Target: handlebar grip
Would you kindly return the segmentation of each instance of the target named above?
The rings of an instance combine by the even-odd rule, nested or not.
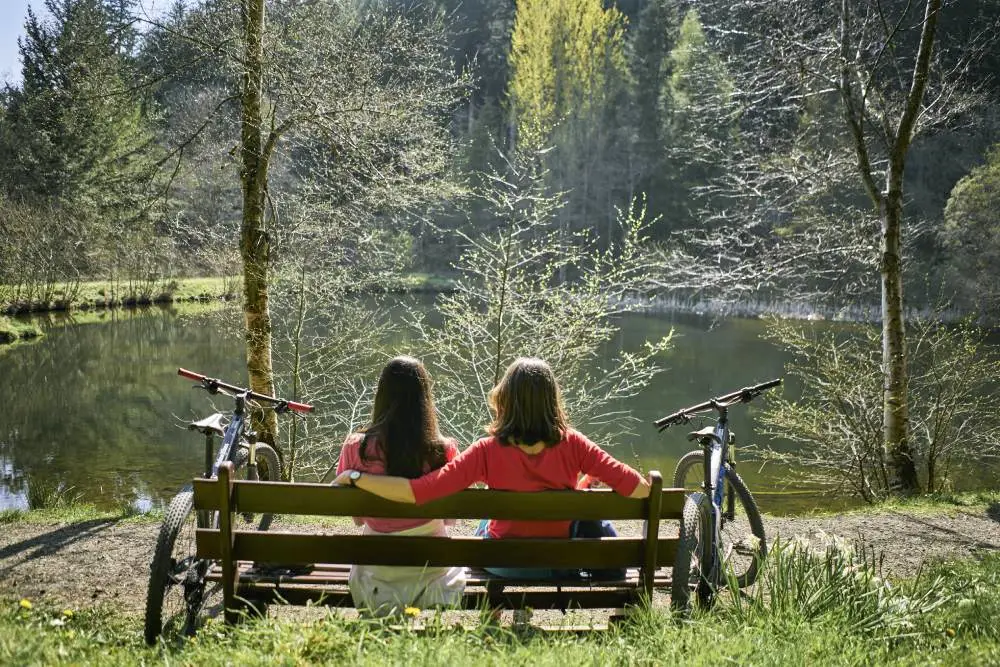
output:
[[[204,380],[206,376],[187,370],[183,368],[178,368],[178,375],[191,379],[191,380],[200,381]]]
[[[286,403],[289,409],[296,412],[307,413],[313,411],[314,407],[310,405],[291,401],[287,401]]]
[[[782,378],[778,378],[773,380],[762,383],[753,388],[756,389],[763,390],[772,388],[778,386],[782,384]]]

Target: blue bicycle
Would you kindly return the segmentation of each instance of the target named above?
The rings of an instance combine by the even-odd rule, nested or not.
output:
[[[775,379],[728,394],[681,410],[657,420],[655,424],[660,432],[672,426],[687,423],[697,414],[714,410],[719,414],[716,424],[688,434],[688,441],[698,441],[702,449],[690,452],[680,459],[674,472],[673,487],[700,490],[711,502],[710,549],[706,550],[709,562],[697,564],[700,575],[698,594],[703,603],[711,603],[726,571],[731,572],[741,588],[752,585],[756,579],[761,564],[767,553],[766,537],[760,512],[748,488],[735,470],[735,436],[729,429],[728,408],[734,405],[749,402],[764,392],[781,384],[782,379]]]

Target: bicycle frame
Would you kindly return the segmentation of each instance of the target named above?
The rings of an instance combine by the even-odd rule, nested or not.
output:
[[[205,478],[213,478],[217,476],[219,466],[224,462],[232,459],[232,454],[239,442],[243,439],[246,420],[246,394],[239,394],[234,397],[236,404],[232,418],[225,428],[221,445],[217,455],[211,464],[206,466]],[[250,472],[255,476],[256,464],[251,450],[248,464]],[[206,462],[211,461],[211,452],[206,451]]]
[[[713,546],[712,553],[715,561],[710,565],[710,571],[714,572],[721,562],[720,550],[721,552],[720,538],[723,527],[723,519],[732,520],[735,510],[734,505],[735,501],[731,490],[728,496],[727,511],[724,515],[722,510],[726,486],[725,481],[727,469],[726,465],[731,436],[728,419],[728,406],[712,401],[719,414],[714,431],[715,438],[703,438],[701,443],[705,452],[704,487],[706,494],[711,500],[712,521],[715,528],[713,536]]]

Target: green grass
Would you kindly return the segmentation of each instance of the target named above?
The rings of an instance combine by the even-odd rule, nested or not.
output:
[[[932,515],[951,514],[963,511],[983,512],[991,506],[1000,503],[1000,491],[986,490],[945,492],[908,497],[890,498],[875,504],[846,508],[818,509],[801,515],[817,517],[839,515],[863,514],[876,515],[881,513],[900,512],[919,515]]]
[[[707,665],[727,664],[784,665],[793,664],[854,665],[997,664],[1000,650],[1000,554],[989,554],[982,560],[936,565],[916,579],[886,584],[862,564],[837,561],[842,557],[777,550],[784,561],[773,560],[765,593],[734,605],[727,595],[713,611],[699,611],[683,620],[660,608],[635,612],[627,623],[610,630],[579,633],[514,632],[509,628],[493,628],[474,621],[459,629],[425,617],[426,628],[418,633],[405,624],[341,618],[332,613],[308,620],[295,620],[286,614],[229,628],[216,621],[204,626],[194,638],[147,648],[141,641],[141,619],[119,613],[109,607],[67,612],[61,607],[9,597],[0,598],[0,664],[195,664],[199,665],[260,664],[378,664],[473,665],[664,664]]]
[[[160,523],[163,518],[163,511],[159,509],[144,513],[139,513],[127,508],[104,509],[90,503],[68,502],[41,509],[9,509],[0,511],[0,525],[20,524],[59,525],[96,520],[115,520],[133,523]]]
[[[14,299],[14,290],[7,286],[0,285],[0,294],[5,295],[4,302],[0,302],[0,311],[39,312],[54,310],[85,310],[162,303],[215,300],[235,297],[242,287],[239,277],[203,277],[199,278],[168,278],[150,281],[129,282],[93,281],[56,287],[47,301],[42,301],[39,296],[31,296],[30,300]]]
[[[58,287],[48,302],[42,303],[34,296],[30,302],[13,301],[13,288],[0,284],[0,312],[42,312],[56,310],[86,310],[163,303],[172,303],[198,301],[213,301],[238,297],[242,291],[242,280],[240,276],[224,277],[166,278],[153,281],[128,282],[92,281]],[[389,291],[410,292],[433,292],[453,289],[452,279],[425,273],[410,273],[385,286]],[[0,343],[5,329],[0,321]]]

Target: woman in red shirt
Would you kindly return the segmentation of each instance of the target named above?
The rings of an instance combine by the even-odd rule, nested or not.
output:
[[[535,358],[520,358],[513,362],[488,398],[494,418],[488,429],[490,436],[479,440],[446,465],[417,479],[369,474],[352,475],[350,470],[341,471],[333,484],[352,484],[389,500],[408,503],[422,503],[454,493],[478,482],[485,482],[490,488],[513,491],[537,491],[551,489],[575,489],[581,473],[599,479],[619,494],[635,498],[647,498],[650,488],[648,482],[633,468],[615,459],[568,424],[562,403],[560,391],[552,370],[545,361]],[[570,521],[525,521],[491,520],[484,528],[484,534],[491,538],[518,537],[565,537],[569,535]]]
[[[402,479],[413,479],[440,468],[458,455],[455,440],[443,438],[439,432],[428,372],[418,359],[400,355],[389,361],[381,373],[375,395],[371,421],[361,432],[349,436],[342,447],[337,467],[338,479],[351,470],[365,473],[369,476],[392,475]],[[465,584],[464,568],[428,568],[355,565],[351,569],[349,584],[355,606],[382,615],[401,612],[408,606],[425,607],[454,605],[460,600]],[[384,534],[448,536],[446,524],[439,520],[376,518],[355,517],[355,522],[363,527],[364,534]]]

